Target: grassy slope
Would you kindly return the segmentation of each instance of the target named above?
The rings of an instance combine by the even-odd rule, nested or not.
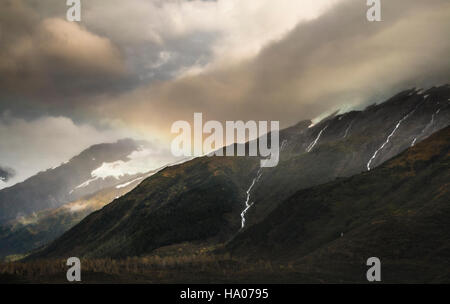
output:
[[[98,211],[91,214],[75,227],[34,257],[53,257],[70,255],[96,257],[104,256],[121,257],[138,255],[149,252],[159,247],[181,242],[210,239],[214,241],[223,241],[239,230],[240,219],[234,215],[241,211],[245,193],[241,185],[246,183],[251,174],[255,174],[258,163],[256,159],[219,157],[203,157],[178,166],[166,168],[140,184],[137,188]]]
[[[430,280],[443,276],[449,275],[450,247],[450,222],[449,167],[450,127],[443,130],[372,171],[312,188],[300,191],[284,202],[264,220],[238,236],[228,244],[228,249],[237,255],[262,257],[283,261],[295,261],[300,265],[311,268],[325,276],[340,273],[352,280],[364,279],[361,270],[368,257],[377,256],[391,269],[386,278],[393,280]]]
[[[169,169],[146,180],[139,189],[90,217],[41,254],[51,257],[73,253],[96,257],[107,256],[122,256],[147,254],[158,247],[170,245],[185,241],[201,240],[206,241],[212,237],[220,241],[239,232],[240,213],[245,199],[245,192],[256,173],[256,158],[220,158],[200,159]],[[385,147],[377,162],[410,146],[413,139],[429,122],[438,105],[433,101],[423,102],[422,96],[405,91],[395,96],[386,102],[361,112],[351,112],[339,117],[332,117],[309,129],[310,122],[306,121],[281,132],[281,138],[288,140],[288,146],[282,153],[279,165],[274,168],[264,168],[261,179],[252,190],[251,198],[255,203],[249,210],[246,216],[248,226],[261,221],[283,201],[299,190],[332,181],[337,177],[351,176],[366,170],[366,163],[402,117],[420,104],[421,108],[402,125],[389,145]],[[325,125],[329,125],[319,142],[309,154],[304,151],[316,138]],[[439,94],[430,92],[433,100],[439,100],[450,93],[449,88],[440,88]],[[449,121],[442,114],[450,112],[442,110],[434,123],[436,128]],[[221,169],[215,174],[210,166],[216,166]]]
[[[186,246],[174,245],[154,251],[152,256],[111,260],[95,260],[83,258],[89,282],[146,282],[150,283],[199,282],[270,283],[367,282],[365,278],[367,267],[365,263],[368,257],[377,256],[382,260],[382,282],[450,282],[450,224],[448,220],[450,212],[448,186],[449,170],[450,126],[372,171],[297,192],[272,212],[268,218],[235,237],[225,249],[225,255],[210,256],[195,252],[199,249],[192,247],[192,231],[203,229],[202,233],[214,235],[215,228],[188,216],[178,223],[173,223],[180,216],[168,210],[165,220],[170,219],[173,225],[168,225],[186,241]],[[151,215],[145,208],[162,209],[163,205],[178,202],[183,211],[183,200],[176,194],[181,192],[180,196],[188,195],[184,187],[189,184],[198,190],[210,189],[204,198],[196,197],[202,202],[212,201],[211,195],[216,195],[217,203],[221,204],[221,195],[232,188],[221,189],[222,185],[232,186],[239,183],[240,169],[245,172],[255,170],[241,166],[231,166],[224,157],[220,164],[204,159],[162,171],[156,179],[150,179],[131,193],[134,199],[118,200],[104,208],[123,208],[130,211],[124,219],[104,218],[105,223],[98,219],[93,222],[97,225],[111,225],[111,234],[118,235],[113,226],[129,229],[125,232],[133,237],[128,243],[118,241],[116,249],[131,255],[135,245],[133,241],[146,241],[145,237],[136,230],[137,235],[133,235],[132,222],[139,220],[133,212]],[[31,273],[39,273],[28,279],[33,282],[64,282],[64,260],[50,261],[36,260],[32,263],[6,264],[4,275],[17,274],[15,279],[22,280]],[[106,244],[101,235],[91,240],[86,231],[96,231],[95,227],[90,227],[90,218],[106,212],[97,212],[85,219],[82,224],[66,234],[50,252],[75,253],[77,243],[69,243],[72,249],[62,247],[64,239],[74,240],[71,234],[83,236],[77,244],[90,245],[86,250],[98,253]],[[158,204],[151,199],[163,189],[168,189],[171,181],[182,188],[164,194],[168,198]],[[186,173],[190,171],[198,172],[198,165],[204,171],[185,180]],[[156,229],[148,220],[148,235],[155,233]],[[161,246],[152,239],[146,245],[152,247]],[[42,269],[47,262],[50,266],[44,268],[44,276],[33,268]],[[212,224],[226,215],[218,213]],[[140,201],[148,201],[148,206],[141,206]],[[219,185],[215,184],[216,178],[221,178]],[[144,225],[141,220],[137,227]]]

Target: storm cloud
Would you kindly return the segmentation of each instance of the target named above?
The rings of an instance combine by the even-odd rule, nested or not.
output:
[[[73,108],[74,104],[83,102],[82,97],[95,93],[114,90],[114,85],[123,80],[127,73],[122,55],[118,49],[108,38],[96,35],[77,23],[69,22],[61,18],[42,18],[27,2],[19,0],[7,0],[0,3],[0,89],[2,93],[0,103],[0,110],[14,110],[19,112],[28,110],[39,104],[43,113],[65,107]]]
[[[279,120],[282,128],[304,119],[316,118],[337,110],[344,111],[382,101],[398,91],[414,87],[427,87],[450,82],[450,41],[448,37],[450,26],[450,2],[446,0],[398,0],[382,1],[382,22],[368,22],[366,18],[367,1],[353,0],[245,0],[192,1],[174,0],[132,0],[128,1],[114,0],[82,1],[82,23],[70,23],[65,20],[66,1],[6,0],[0,3],[0,118],[0,140],[11,142],[10,146],[0,145],[2,164],[16,168],[22,178],[34,171],[57,164],[89,144],[124,137],[160,140],[160,144],[170,146],[170,125],[177,120],[192,120],[194,112],[203,112],[205,120]],[[37,146],[47,159],[40,163],[31,153]],[[42,141],[48,141],[48,147],[59,146],[58,152],[43,148]],[[59,128],[61,136],[52,136],[54,128]]]
[[[110,97],[136,90],[155,82],[167,81],[204,70],[208,66],[222,65],[253,56],[272,39],[276,39],[293,28],[299,20],[311,20],[337,0],[299,1],[281,0],[276,3],[271,0],[248,0],[244,2],[237,0],[212,1],[158,0],[131,0],[126,2],[119,0],[82,1],[82,23],[65,21],[67,7],[65,1],[5,0],[0,5],[0,88],[2,95],[0,102],[0,111],[9,109],[21,115],[35,116],[48,114],[74,116],[78,119],[85,119],[92,103],[98,101],[100,96]]]
[[[296,28],[282,38],[266,46],[256,56],[234,64],[225,65],[173,80],[149,85],[119,96],[112,96],[100,102],[111,116],[118,117],[139,126],[150,126],[161,132],[168,131],[171,122],[178,119],[191,120],[194,111],[206,113],[207,119],[228,120],[280,120],[283,127],[301,120],[316,117],[327,111],[344,110],[382,101],[397,91],[412,87],[423,87],[447,83],[450,79],[450,62],[447,57],[450,52],[450,41],[447,37],[450,26],[450,2],[442,0],[422,1],[396,0],[383,3],[382,16],[384,21],[371,23],[366,20],[367,6],[359,1],[344,1],[316,19],[299,23]]]

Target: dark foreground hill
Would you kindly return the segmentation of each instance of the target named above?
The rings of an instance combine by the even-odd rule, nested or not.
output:
[[[365,280],[365,262],[370,257],[378,257],[386,268],[383,274],[385,281],[422,282],[450,280],[450,126],[371,171],[297,192],[282,203],[262,221],[240,234],[227,245],[227,251],[240,256],[295,262],[324,277],[361,281]]]

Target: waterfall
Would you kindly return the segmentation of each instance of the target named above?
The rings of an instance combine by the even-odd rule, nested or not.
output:
[[[417,108],[417,106],[415,109],[410,112],[406,115],[400,120],[398,122],[393,130],[388,136],[385,142],[378,148],[370,159],[367,164],[367,170],[370,171],[371,169],[371,164],[376,157],[379,152],[387,145],[392,137],[398,129],[402,122],[406,120],[412,113],[414,113]]]
[[[322,134],[325,129],[327,129],[328,125],[324,127],[319,133],[315,140],[308,146],[307,151],[308,152],[310,152],[314,147],[316,145]]]

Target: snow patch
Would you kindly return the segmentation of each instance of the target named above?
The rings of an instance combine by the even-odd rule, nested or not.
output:
[[[93,178],[92,178],[75,187],[69,194],[73,193],[74,190],[85,187],[89,186],[89,184],[99,179],[99,177],[95,177]]]
[[[116,186],[115,188],[118,189],[126,187],[137,181],[141,180],[145,177],[143,176],[138,178],[137,178],[130,181]]]
[[[68,208],[70,212],[77,212],[83,210],[87,208],[87,204],[84,204],[78,203],[76,204],[70,204],[66,206],[67,210]]]
[[[128,175],[131,176],[139,174],[143,174],[161,167],[165,164],[165,161],[159,157],[154,157],[161,152],[142,146],[137,150],[128,155],[126,161],[120,160],[112,162],[103,162],[102,165],[91,172],[91,178],[76,187],[70,193],[77,189],[89,186],[93,182],[100,179],[113,178],[119,180],[120,178]]]

